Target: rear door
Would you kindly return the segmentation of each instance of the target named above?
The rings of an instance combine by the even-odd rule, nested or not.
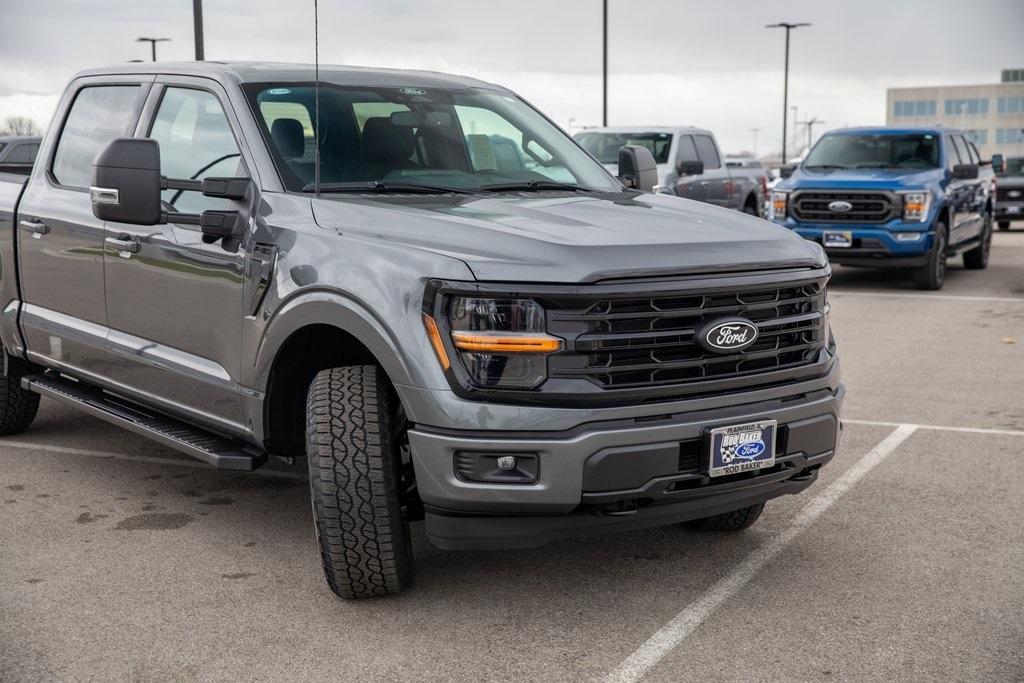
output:
[[[62,99],[53,124],[58,133],[47,138],[19,208],[18,251],[23,308],[20,318],[30,359],[60,367],[74,374],[105,381],[107,371],[105,350],[107,321],[103,274],[104,223],[93,216],[89,192],[93,159],[112,139],[132,135],[153,76],[93,77],[72,82]]]
[[[228,433],[243,433],[239,379],[243,314],[244,251],[238,239],[205,244],[198,226],[173,223],[148,227],[108,222],[103,256],[106,270],[105,284],[109,321],[109,357],[111,376],[137,399]],[[224,90],[217,84],[204,78],[160,77],[137,135],[152,138],[160,144],[162,175],[176,180],[249,175],[235,131],[237,127]],[[196,214],[206,210],[240,210],[247,225],[249,204],[205,197],[201,193],[164,190],[162,197],[165,210]]]
[[[678,136],[676,150],[674,176],[675,194],[680,197],[703,202],[708,201],[707,185],[704,181],[704,175],[679,175],[677,170],[679,163],[700,161],[693,135],[683,134]]]
[[[736,208],[732,200],[733,189],[729,172],[722,160],[715,141],[710,135],[702,134],[693,135],[700,161],[704,164],[704,172],[700,181],[706,193],[706,202],[729,208]]]

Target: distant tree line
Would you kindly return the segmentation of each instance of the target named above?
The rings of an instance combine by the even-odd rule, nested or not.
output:
[[[32,119],[22,116],[8,116],[3,121],[2,125],[0,125],[0,136],[41,136],[41,130],[37,124]]]

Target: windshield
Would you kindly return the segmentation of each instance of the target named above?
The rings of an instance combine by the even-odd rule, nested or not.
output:
[[[1005,159],[1005,169],[997,175],[1000,177],[1009,177],[1024,176],[1024,157],[1011,157]]]
[[[502,190],[554,188],[622,192],[622,186],[572,142],[565,133],[516,96],[501,92],[474,88],[455,90],[413,87],[345,87],[322,83],[320,89],[320,181],[325,192],[372,188],[399,191],[432,190]],[[244,88],[288,190],[311,192],[314,180],[314,88],[308,84],[249,84]]]
[[[639,145],[649,149],[658,164],[668,163],[672,137],[671,133],[638,132],[615,133],[607,132],[581,132],[574,136],[579,144],[603,164],[618,164],[618,150],[625,145]]]
[[[823,136],[809,153],[803,164],[805,168],[927,168],[939,167],[939,137],[932,134],[833,134]]]

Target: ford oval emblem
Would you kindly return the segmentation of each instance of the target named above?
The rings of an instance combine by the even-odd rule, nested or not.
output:
[[[844,213],[852,210],[853,206],[849,201],[837,200],[829,203],[827,208],[831,211],[837,213]]]
[[[1008,196],[1012,198],[1016,198],[1022,196],[1022,192],[1018,190],[1011,190],[1008,192]]]
[[[765,451],[766,447],[763,441],[755,441],[742,444],[737,447],[735,451],[735,456],[744,459],[751,459],[756,457]]]
[[[717,353],[729,353],[739,351],[748,347],[755,342],[758,336],[758,329],[751,321],[741,318],[732,318],[730,319],[713,321],[699,331],[697,335],[697,342],[707,350]]]

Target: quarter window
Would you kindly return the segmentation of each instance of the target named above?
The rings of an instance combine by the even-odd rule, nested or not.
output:
[[[197,180],[207,177],[230,177],[247,175],[234,137],[222,107],[214,95],[206,91],[183,88],[168,88],[164,94],[149,136],[160,143],[161,173],[168,178]],[[176,211],[195,213],[205,210],[227,208],[228,200],[204,197],[201,193],[166,190],[162,194],[162,200]]]
[[[62,185],[77,188],[86,188],[90,185],[93,159],[113,139],[130,135],[141,90],[138,85],[119,85],[115,86],[93,86],[84,88],[78,92],[68,115],[57,146],[52,167],[53,177]]]
[[[694,138],[700,160],[706,169],[717,169],[721,167],[721,163],[716,146],[712,138],[706,135],[695,135]]]

